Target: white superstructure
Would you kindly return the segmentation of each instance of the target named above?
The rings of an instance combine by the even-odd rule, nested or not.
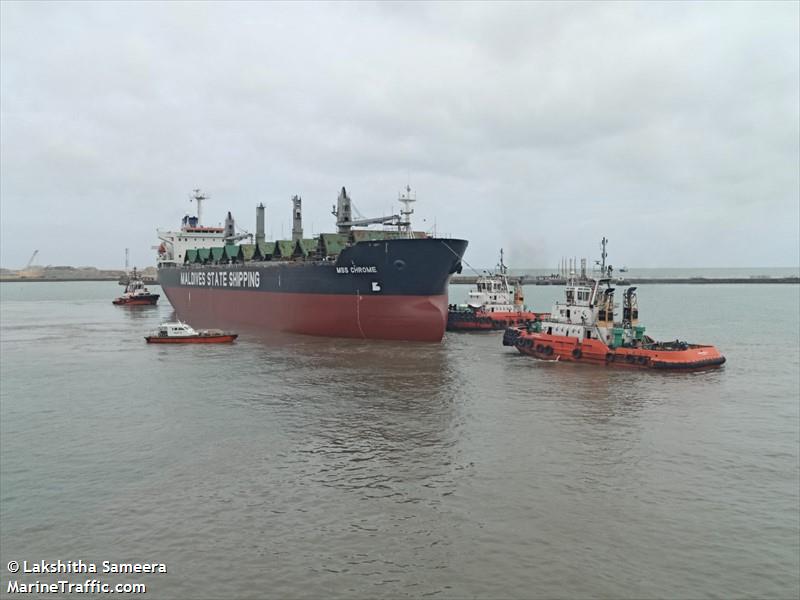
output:
[[[623,292],[622,313],[618,313],[619,304],[614,302],[615,289],[612,285],[612,267],[606,265],[605,260],[607,256],[605,248],[607,241],[604,237],[601,245],[603,249],[600,278],[594,279],[579,277],[572,271],[565,287],[565,302],[555,302],[550,317],[534,324],[534,331],[556,336],[565,336],[580,340],[597,339],[612,347],[641,344],[645,341],[645,327],[639,326],[636,287],[628,287]]]
[[[162,242],[158,248],[158,266],[177,265],[183,264],[187,250],[192,249],[220,246],[225,243],[224,228],[218,227],[203,227],[189,224],[195,217],[186,216],[183,220],[183,225],[180,231],[171,231],[157,230],[158,237]]]
[[[198,331],[197,331],[187,324],[179,321],[175,322],[166,322],[161,324],[158,329],[153,332],[152,335],[162,337],[191,337],[200,335]]]
[[[522,290],[519,285],[514,288],[509,284],[506,265],[504,263],[503,251],[501,248],[499,268],[496,274],[487,274],[477,277],[476,288],[469,291],[467,304],[472,309],[482,309],[487,312],[519,312],[524,310]]]
[[[224,245],[226,239],[223,227],[206,227],[201,224],[202,202],[208,199],[199,189],[195,189],[189,200],[197,203],[197,216],[185,215],[182,220],[182,225],[180,231],[171,231],[157,230],[157,234],[162,243],[157,247],[158,251],[157,263],[159,267],[178,264],[183,264],[187,250],[192,249],[213,247]]]

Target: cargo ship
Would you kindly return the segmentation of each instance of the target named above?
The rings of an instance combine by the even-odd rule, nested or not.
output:
[[[508,269],[504,262],[504,251],[500,249],[500,261],[496,272],[485,272],[477,278],[475,289],[469,291],[467,304],[450,304],[448,312],[447,330],[468,332],[481,331],[502,330],[512,326],[523,326],[537,319],[550,316],[544,313],[536,313],[525,308],[522,284],[518,280],[512,288],[508,276]]]
[[[565,302],[556,302],[549,318],[535,321],[527,327],[509,327],[504,334],[503,345],[515,347],[522,354],[545,360],[553,360],[618,367],[643,369],[696,370],[720,367],[726,362],[725,357],[712,345],[686,343],[680,340],[659,342],[645,334],[646,327],[640,325],[636,287],[628,287],[622,294],[622,312],[616,310],[614,280],[611,266],[606,266],[606,238],[602,238],[602,260],[599,278],[578,277],[572,272],[565,288]]]
[[[292,197],[293,223],[291,239],[268,242],[265,238],[265,207],[261,203],[256,209],[256,233],[237,232],[233,217],[229,211],[224,227],[207,227],[202,224],[202,202],[208,198],[196,189],[191,199],[197,204],[197,216],[185,216],[179,231],[158,231],[158,281],[180,319],[200,327],[232,326],[251,331],[280,331],[319,336],[440,342],[444,334],[447,318],[449,278],[462,270],[462,258],[468,244],[467,240],[434,237],[411,227],[412,204],[416,200],[408,186],[398,199],[404,208],[397,214],[374,218],[352,218],[355,208],[344,187],[331,213],[336,217],[337,232],[309,238],[303,237],[301,197]],[[379,224],[383,229],[369,228]]]

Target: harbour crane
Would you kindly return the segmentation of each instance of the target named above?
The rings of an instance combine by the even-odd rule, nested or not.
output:
[[[33,263],[39,251],[40,250],[36,249],[31,256],[25,267],[25,269],[29,269]]]

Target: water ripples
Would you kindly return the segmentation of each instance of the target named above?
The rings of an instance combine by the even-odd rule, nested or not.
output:
[[[724,370],[694,374],[635,373],[534,361],[503,348],[497,335],[448,335],[442,345],[243,335],[234,347],[148,347],[141,338],[170,310],[124,311],[73,287],[78,299],[42,302],[4,301],[0,336],[2,377],[1,562],[12,559],[156,560],[168,563],[170,575],[147,582],[159,597],[674,597],[792,597],[800,590],[798,491],[798,372],[797,324],[769,331],[770,345],[759,328],[735,332],[683,316],[679,326],[723,347],[730,361]],[[679,305],[681,286],[660,286],[654,315],[675,325],[671,307]],[[722,298],[731,314],[752,314],[765,300],[752,292]],[[789,310],[797,303],[796,289],[762,290]],[[786,349],[780,362],[766,360],[776,342]]]

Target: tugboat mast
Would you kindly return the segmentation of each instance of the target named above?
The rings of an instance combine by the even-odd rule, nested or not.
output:
[[[504,251],[501,247],[500,252],[500,261],[499,266],[500,274],[502,275],[506,275],[507,273],[507,268],[505,264],[504,263]]]
[[[607,256],[606,247],[608,241],[607,238],[603,237],[601,243],[602,251],[601,256],[602,260],[601,267],[601,272],[602,276],[605,276],[606,270],[606,260]]]

